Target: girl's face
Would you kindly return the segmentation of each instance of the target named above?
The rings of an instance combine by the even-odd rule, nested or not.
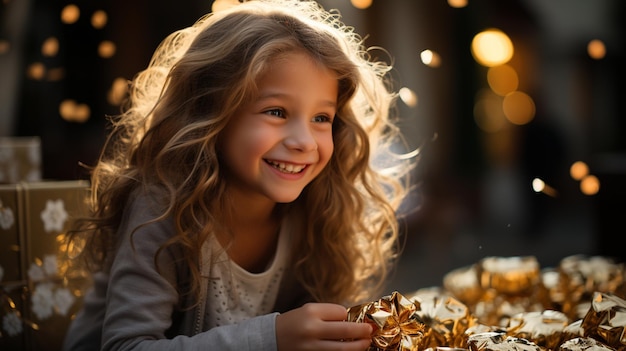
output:
[[[222,147],[222,158],[229,173],[229,191],[238,193],[251,201],[260,200],[268,200],[273,203],[286,203],[294,201],[302,191],[323,169],[328,163],[333,152],[332,123],[337,110],[338,80],[334,72],[318,64],[304,52],[292,52],[274,61],[268,71],[257,80],[259,94],[237,111],[224,132]]]

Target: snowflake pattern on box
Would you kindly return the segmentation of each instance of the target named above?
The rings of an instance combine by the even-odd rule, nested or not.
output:
[[[59,271],[59,264],[56,255],[46,255],[42,260],[36,259],[36,262],[32,262],[28,270],[28,281],[23,284],[31,287],[30,302],[30,309],[39,321],[43,321],[50,318],[54,315],[66,316],[77,299],[65,284],[62,276]],[[16,310],[14,304],[9,303],[9,308],[5,308],[2,318],[2,331],[1,336],[16,336],[23,332],[23,325],[26,324],[36,328],[37,324],[27,320]],[[2,279],[3,274],[0,274],[0,288],[3,284]],[[0,273],[3,273],[4,269],[0,266]],[[6,293],[3,289],[0,293],[4,294]],[[8,295],[2,297],[8,300]]]
[[[68,218],[68,214],[65,208],[63,200],[60,199],[56,200],[48,200],[46,203],[46,207],[41,213],[40,217],[44,224],[44,230],[47,232],[61,232]]]
[[[32,182],[41,180],[41,148],[40,141],[34,138],[28,137],[23,138],[19,137],[0,137],[0,183],[16,183],[22,181]]]
[[[37,242],[39,235],[46,243],[39,242],[37,251],[27,250],[26,266],[19,269],[18,275],[13,266],[7,267],[5,263],[0,264],[0,339],[6,338],[21,337],[33,330],[37,331],[43,328],[57,327],[57,321],[63,324],[72,319],[77,307],[81,304],[85,292],[91,285],[91,274],[83,268],[73,264],[69,258],[66,232],[71,221],[66,200],[60,198],[48,197],[37,201],[37,210],[30,206],[32,216],[27,216],[37,228],[24,234]],[[0,201],[0,234],[15,229],[21,221],[20,209],[11,207]],[[19,243],[12,245],[11,249],[17,253],[27,249],[19,238]],[[12,278],[8,279],[10,270]],[[5,156],[0,154],[0,159]],[[40,236],[47,233],[45,237]]]
[[[0,226],[3,230],[7,230],[12,227],[15,222],[15,217],[14,213],[12,209],[8,207],[5,208],[2,203],[2,201],[0,201]]]

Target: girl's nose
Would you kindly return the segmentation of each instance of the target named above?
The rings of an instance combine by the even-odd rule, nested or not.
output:
[[[306,122],[299,119],[297,120],[294,119],[289,125],[287,129],[287,134],[285,138],[284,143],[288,149],[305,152],[309,151],[313,151],[317,149],[317,142],[314,133],[311,129],[310,122],[306,121]]]

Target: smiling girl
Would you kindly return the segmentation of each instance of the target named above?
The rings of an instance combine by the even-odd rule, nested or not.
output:
[[[393,172],[375,167],[372,162],[398,135],[388,116],[394,94],[387,89],[386,75],[391,67],[381,62],[370,62],[359,36],[340,22],[338,14],[325,11],[314,1],[266,0],[246,2],[203,17],[193,26],[171,34],[157,49],[149,66],[132,80],[128,110],[112,121],[113,129],[92,172],[91,214],[73,229],[73,240],[86,243],[81,255],[93,271],[93,286],[66,337],[65,350],[366,350],[370,344],[371,325],[346,321],[346,307],[379,296],[398,253],[396,211],[407,190],[403,181],[412,161],[394,164]]]

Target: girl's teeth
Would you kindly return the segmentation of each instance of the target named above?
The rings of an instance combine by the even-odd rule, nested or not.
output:
[[[282,171],[290,173],[299,173],[305,167],[303,166],[295,166],[291,164],[279,163],[274,162],[270,162],[274,167]]]

